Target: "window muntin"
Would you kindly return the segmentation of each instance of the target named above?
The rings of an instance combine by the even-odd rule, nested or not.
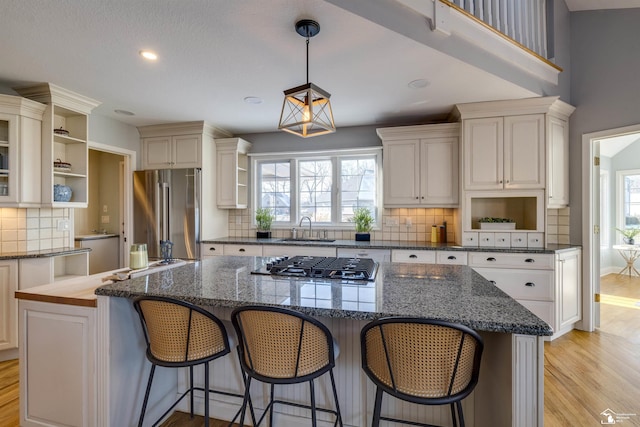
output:
[[[253,156],[254,185],[252,187],[254,206],[273,208],[275,217],[274,227],[295,226],[303,216],[311,217],[313,224],[318,223],[325,227],[354,227],[350,219],[355,207],[369,207],[375,219],[379,218],[381,187],[379,178],[382,166],[380,149],[352,150],[338,153],[303,153],[279,155],[265,154],[257,154]]]

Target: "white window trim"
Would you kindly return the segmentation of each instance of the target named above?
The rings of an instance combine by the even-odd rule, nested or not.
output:
[[[256,206],[258,206],[258,197],[259,179],[258,174],[254,172],[258,170],[258,164],[262,162],[277,161],[292,161],[291,176],[291,217],[291,221],[287,223],[281,222],[272,223],[272,229],[287,229],[297,226],[299,221],[298,214],[298,162],[302,160],[335,159],[335,166],[339,165],[339,159],[350,157],[358,158],[359,157],[376,156],[376,199],[378,204],[376,211],[376,221],[372,230],[380,230],[383,210],[382,189],[382,146],[357,149],[335,150],[325,150],[294,152],[262,153],[249,153],[251,168],[250,210],[252,219],[251,224],[252,228],[256,227],[254,214]],[[339,218],[340,195],[339,180],[339,171],[334,166],[333,173],[334,191],[338,191],[335,198],[336,203],[332,205],[332,218]],[[318,223],[321,229],[334,230],[348,230],[353,229],[353,225],[334,223]]]
[[[609,178],[609,171],[603,170],[600,173],[600,194],[601,200],[600,204],[601,208],[600,215],[600,224],[601,236],[603,236],[601,243],[601,248],[610,248],[610,242],[611,230],[609,230],[611,214],[610,195],[610,188],[611,186]]]
[[[616,171],[616,227],[620,229],[625,229],[624,206],[624,176],[629,175],[640,175],[640,169],[631,169],[627,170],[620,170]],[[617,244],[623,244],[622,236],[619,232],[616,231],[616,240]]]

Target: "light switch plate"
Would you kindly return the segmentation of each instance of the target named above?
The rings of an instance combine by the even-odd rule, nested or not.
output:
[[[58,231],[69,231],[70,223],[69,225],[69,220],[65,219],[59,219],[61,220],[57,220],[56,229]]]
[[[110,222],[110,217],[108,215],[105,215],[101,216],[101,222],[102,224],[106,224]]]

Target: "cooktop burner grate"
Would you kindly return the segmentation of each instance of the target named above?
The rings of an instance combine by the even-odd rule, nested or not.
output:
[[[378,266],[376,262],[368,258],[313,257],[314,256],[297,256],[290,258],[285,257],[273,259],[274,261],[266,264],[265,268],[251,272],[255,274],[268,274],[282,276],[358,280],[374,280]]]

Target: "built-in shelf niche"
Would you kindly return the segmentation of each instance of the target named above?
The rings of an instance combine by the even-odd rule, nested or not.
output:
[[[464,211],[464,222],[463,227],[465,231],[480,231],[479,219],[484,217],[505,218],[514,220],[516,224],[515,230],[499,230],[508,232],[529,231],[544,232],[544,191],[530,191],[510,192],[506,195],[502,192],[469,192],[466,196],[466,206],[469,208]]]

